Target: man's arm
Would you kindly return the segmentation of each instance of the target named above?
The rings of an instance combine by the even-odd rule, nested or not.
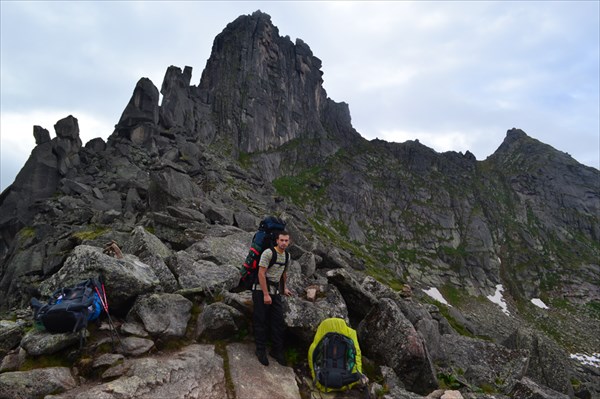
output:
[[[262,291],[263,295],[264,304],[271,304],[272,300],[269,293],[266,275],[270,261],[272,256],[274,256],[273,252],[269,250],[265,250],[262,254],[259,262],[258,271],[258,281]]]
[[[263,299],[265,304],[271,304],[272,300],[269,293],[268,288],[266,276],[267,267],[259,267],[258,276],[259,284],[263,293]]]

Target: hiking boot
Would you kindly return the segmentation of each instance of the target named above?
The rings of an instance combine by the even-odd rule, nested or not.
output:
[[[274,358],[279,364],[283,366],[287,366],[285,358],[282,352],[274,351],[269,352],[270,356]]]
[[[265,351],[258,351],[258,349],[255,353],[260,363],[264,365],[264,366],[268,366],[269,364],[269,362]]]

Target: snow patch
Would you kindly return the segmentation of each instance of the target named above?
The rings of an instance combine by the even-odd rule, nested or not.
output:
[[[489,295],[487,297],[489,300],[499,305],[504,313],[508,315],[510,315],[506,302],[504,300],[502,293],[504,289],[502,285],[503,284],[500,284],[496,285],[496,290],[494,295],[493,296]]]
[[[446,305],[451,307],[451,306],[445,299],[438,289],[434,287],[431,288],[427,290],[424,290],[425,293],[434,299]]]
[[[577,353],[579,354],[570,354],[570,358],[574,359],[578,361],[582,364],[585,365],[589,365],[598,368],[600,368],[600,353],[594,353],[591,355],[583,354]]]
[[[534,305],[540,308],[545,309],[549,309],[549,308],[541,299],[537,298],[532,298],[531,301]]]

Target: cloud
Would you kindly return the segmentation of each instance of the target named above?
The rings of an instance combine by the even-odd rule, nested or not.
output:
[[[366,138],[380,137],[399,142],[415,138],[437,150],[470,151],[483,160],[500,145],[507,129],[518,127],[539,140],[571,154],[579,161],[597,167],[600,163],[599,137],[600,125],[600,2],[341,2],[35,2],[1,2],[1,116],[18,114],[29,115],[49,108],[62,111],[48,125],[69,114],[92,117],[113,129],[126,105],[139,78],[148,76],[159,89],[168,66],[193,66],[192,84],[198,84],[215,36],[240,15],[260,9],[270,14],[281,35],[302,39],[322,61],[324,87],[332,100],[348,102],[355,127]],[[3,148],[10,132],[3,130],[0,139]],[[32,124],[41,123],[30,119],[25,131],[30,133]]]

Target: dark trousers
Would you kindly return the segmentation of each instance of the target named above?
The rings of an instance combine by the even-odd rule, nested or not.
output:
[[[283,353],[284,318],[283,313],[283,306],[280,294],[271,294],[272,301],[272,305],[264,305],[263,292],[260,290],[253,290],[252,295],[254,308],[253,315],[253,325],[256,348],[257,352],[266,351],[268,335],[269,331],[272,344],[272,348],[275,353]]]

